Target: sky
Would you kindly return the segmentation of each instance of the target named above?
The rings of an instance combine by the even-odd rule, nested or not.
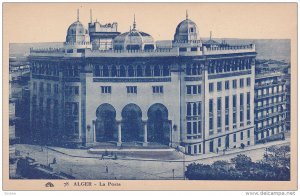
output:
[[[77,9],[80,9],[80,20],[86,27],[90,19],[90,9],[92,9],[94,22],[97,19],[101,24],[117,22],[119,32],[128,32],[133,22],[133,16],[135,13],[138,30],[148,33],[153,36],[155,40],[172,40],[175,32],[176,27],[181,21],[185,19],[187,9],[189,18],[197,24],[199,32],[201,38],[205,37],[209,37],[211,30],[213,38],[231,38],[254,39],[289,39],[295,36],[297,26],[296,15],[297,17],[296,3],[193,3],[4,3],[3,12],[3,29],[4,37],[11,43],[53,42],[64,42],[69,25],[76,21]]]

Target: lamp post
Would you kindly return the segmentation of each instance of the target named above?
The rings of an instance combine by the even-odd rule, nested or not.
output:
[[[175,169],[172,169],[173,177],[173,181],[175,177],[174,173],[175,171]]]
[[[185,152],[183,152],[183,179],[185,180],[186,179],[185,176]]]

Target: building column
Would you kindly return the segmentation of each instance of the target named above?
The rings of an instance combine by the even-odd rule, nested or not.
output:
[[[147,139],[148,135],[147,130],[147,121],[145,121],[143,122],[144,130],[144,137],[143,146],[147,146],[148,144],[148,140]]]
[[[166,121],[168,122],[169,128],[169,133],[170,137],[169,142],[169,146],[173,147],[172,146],[173,140],[173,134],[172,121],[170,120]]]
[[[142,75],[143,77],[146,76],[146,66],[142,66]]]
[[[133,67],[134,73],[134,77],[137,77],[137,66],[135,64]]]
[[[92,123],[93,125],[93,138],[94,144],[96,141],[96,126],[95,125],[96,123],[94,119]]]
[[[155,76],[154,75],[154,66],[151,65],[150,67],[151,71],[151,77]]]
[[[160,70],[160,76],[163,76],[163,67],[165,66],[161,65],[159,66]]]
[[[121,128],[121,124],[122,124],[120,120],[118,123],[117,121],[118,129],[118,139],[117,146],[121,146],[122,144],[122,137]]]

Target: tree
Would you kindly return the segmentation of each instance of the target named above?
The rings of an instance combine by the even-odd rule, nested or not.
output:
[[[231,162],[235,164],[235,168],[238,170],[243,171],[249,171],[249,170],[253,163],[250,157],[247,156],[243,154],[240,154],[235,157],[231,159]]]

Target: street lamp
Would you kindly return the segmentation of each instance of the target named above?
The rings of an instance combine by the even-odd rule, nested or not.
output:
[[[172,169],[173,177],[173,181],[175,176],[174,174],[175,170],[175,169]]]

